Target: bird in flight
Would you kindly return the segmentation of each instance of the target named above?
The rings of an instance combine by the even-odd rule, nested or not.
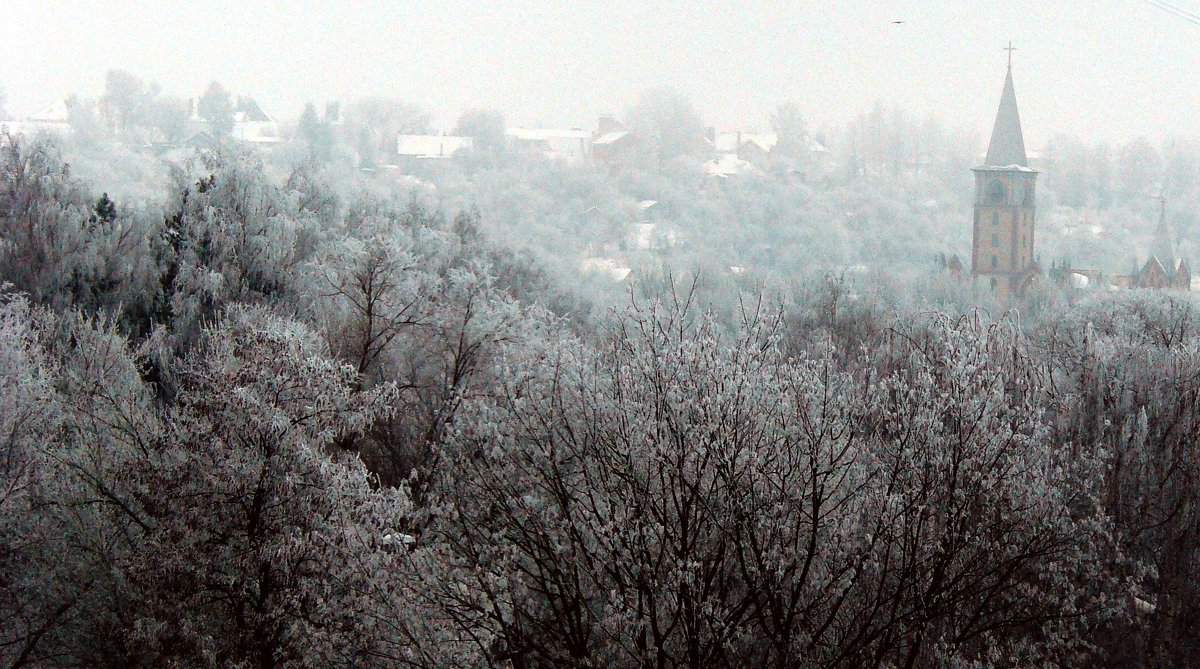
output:
[[[895,20],[897,21],[892,21],[893,24],[902,24],[906,22],[902,20]]]

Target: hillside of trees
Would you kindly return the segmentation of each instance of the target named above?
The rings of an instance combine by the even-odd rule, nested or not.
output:
[[[0,665],[8,667],[684,667],[926,667],[1189,666],[1200,650],[1200,309],[1187,294],[1035,291],[1018,304],[998,304],[935,269],[936,254],[966,249],[971,155],[950,133],[926,127],[940,162],[913,168],[886,159],[913,151],[863,143],[850,173],[800,178],[770,173],[699,191],[700,173],[680,155],[617,176],[484,149],[425,167],[416,183],[366,171],[353,147],[302,140],[266,156],[234,148],[195,152],[168,167],[108,138],[0,137]],[[596,286],[574,270],[589,245],[619,244],[624,208],[646,197],[660,202],[682,237],[673,255],[649,259],[633,284]],[[1097,206],[1154,221],[1159,202],[1114,195],[1132,167],[1104,179],[1071,171],[1079,147],[1065,143],[1046,188],[1047,254],[1055,248],[1055,206]],[[861,126],[898,129],[917,125],[881,111]],[[1126,248],[1151,230],[1104,238]],[[596,205],[600,222],[577,218]],[[1195,182],[1161,186],[1185,194]]]
[[[707,179],[702,167],[712,148],[704,143],[705,120],[690,100],[669,89],[650,90],[618,117],[642,141],[636,158],[618,172],[609,171],[589,161],[564,163],[516,149],[506,142],[504,115],[491,110],[469,110],[451,128],[435,129],[429,112],[405,101],[381,97],[306,107],[296,124],[283,124],[282,142],[263,157],[263,169],[277,181],[285,180],[302,164],[337,194],[365,191],[387,198],[420,201],[428,208],[448,213],[478,211],[480,228],[497,243],[529,255],[560,284],[577,289],[607,305],[624,291],[580,274],[581,260],[593,256],[616,257],[642,279],[659,274],[667,267],[704,267],[714,279],[736,267],[745,279],[779,286],[796,276],[852,269],[912,279],[946,256],[969,259],[973,168],[981,159],[978,134],[880,102],[837,127],[810,127],[796,102],[763,111],[763,130],[778,136],[778,148],[760,170],[728,179]],[[1139,137],[1114,146],[1059,133],[1032,152],[1033,165],[1042,172],[1038,185],[1038,257],[1043,269],[1063,263],[1112,275],[1128,273],[1149,258],[1159,217],[1167,219],[1177,254],[1194,262],[1200,250],[1192,232],[1196,225],[1195,201],[1200,197],[1200,145],[1190,137],[1170,137],[1156,144]],[[74,175],[97,185],[125,206],[166,205],[163,193],[176,188],[169,166],[189,157],[188,133],[200,129],[218,139],[228,138],[235,108],[253,99],[231,93],[216,81],[197,93],[194,116],[188,117],[189,102],[125,70],[112,70],[106,77],[103,94],[94,100],[68,98],[71,132],[60,143]],[[472,137],[476,147],[446,160],[404,161],[395,156],[397,133],[438,134],[441,130]],[[641,253],[630,239],[639,201],[657,201],[656,221],[668,230],[673,243],[661,253]],[[801,149],[812,139],[829,148],[819,161]]]

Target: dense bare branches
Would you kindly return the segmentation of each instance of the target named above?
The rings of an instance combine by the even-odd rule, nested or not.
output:
[[[1136,295],[1061,305],[1045,293],[1021,313],[995,317],[959,291],[916,297],[846,276],[817,281],[783,300],[755,291],[712,298],[698,273],[685,290],[664,267],[661,282],[630,290],[631,303],[598,319],[520,253],[489,243],[477,211],[448,219],[431,206],[361,192],[342,202],[315,165],[302,165],[279,187],[252,156],[216,152],[179,171],[166,215],[129,210],[73,180],[52,145],[0,139],[0,252],[7,281],[0,311],[0,657],[5,666],[750,666],[831,667],[1177,665],[1191,660],[1198,594],[1196,433],[1200,428],[1200,319],[1191,301]]]
[[[1101,595],[1113,586],[1089,566],[1109,540],[1095,501],[1096,462],[1068,459],[1055,447],[1026,394],[1010,392],[1002,363],[1012,355],[1012,334],[976,331],[967,324],[935,323],[927,333],[891,337],[867,366],[847,372],[836,369],[832,357],[790,361],[781,355],[767,322],[726,342],[705,318],[691,324],[683,300],[632,311],[597,353],[568,340],[504,374],[504,392],[468,408],[452,440],[454,476],[445,476],[439,499],[448,526],[437,535],[478,570],[464,586],[488,592],[486,614],[500,636],[496,653],[517,665],[702,666],[922,666],[960,661],[1027,666],[1068,662],[1087,650],[1080,638],[1083,617],[1109,615]]]

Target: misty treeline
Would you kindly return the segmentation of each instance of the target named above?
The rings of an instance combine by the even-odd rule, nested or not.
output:
[[[631,288],[621,307],[600,311],[482,231],[477,212],[455,214],[369,189],[342,190],[309,161],[276,179],[254,153],[203,152],[173,170],[164,204],[126,204],[74,177],[54,141],[0,136],[0,664],[7,667],[160,666],[669,667],[1182,666],[1194,661],[1200,605],[1200,455],[1200,311],[1185,297],[1143,293],[1073,297],[1045,291],[1010,313],[973,307],[969,289],[927,277],[915,284],[815,275],[784,290],[735,291],[677,275]]]
[[[629,211],[640,199],[656,199],[682,241],[674,255],[690,266],[747,267],[760,275],[780,277],[843,265],[924,266],[939,254],[970,254],[971,174],[981,158],[977,133],[882,102],[836,126],[809,127],[802,101],[764,110],[758,127],[720,128],[774,133],[781,141],[764,174],[723,181],[719,188],[703,187],[701,165],[711,148],[703,142],[707,122],[688,99],[669,89],[649,90],[619,117],[644,146],[639,157],[617,176],[577,165],[554,165],[513,151],[505,142],[505,116],[491,109],[466,110],[451,128],[434,128],[432,115],[418,105],[387,97],[370,97],[344,103],[309,104],[285,134],[289,139],[280,170],[307,152],[341,183],[370,172],[386,183],[395,155],[397,133],[455,133],[474,138],[475,150],[455,160],[400,166],[421,177],[416,192],[431,189],[453,210],[486,201],[484,224],[490,234],[532,246],[550,266],[562,261],[563,252],[626,253]],[[1038,170],[1039,247],[1043,267],[1065,259],[1075,266],[1122,274],[1146,259],[1156,221],[1165,210],[1178,251],[1189,258],[1196,254],[1194,201],[1200,199],[1200,144],[1196,138],[1170,136],[1157,145],[1138,137],[1113,146],[1059,133],[1031,149]],[[72,129],[66,152],[80,173],[138,199],[155,195],[168,176],[144,147],[178,145],[201,127],[219,139],[228,136],[237,109],[254,101],[212,82],[192,100],[174,95],[128,71],[112,70],[96,100],[67,97]],[[818,160],[803,149],[813,139],[830,150]],[[5,121],[4,96],[0,90],[0,121]],[[653,261],[634,258],[631,264],[653,265]],[[576,273],[559,271],[560,282]],[[580,120],[589,130],[595,120]]]
[[[479,207],[481,230],[504,246],[529,251],[557,282],[578,287],[597,281],[578,272],[582,257],[615,258],[639,275],[660,273],[664,265],[704,268],[709,275],[729,274],[731,266],[769,282],[852,266],[912,275],[944,256],[956,254],[969,265],[973,167],[982,159],[978,134],[880,102],[836,126],[812,126],[805,118],[803,100],[762,110],[763,122],[752,130],[775,133],[780,142],[758,172],[725,179],[708,178],[702,167],[713,151],[705,139],[707,121],[691,101],[668,88],[646,91],[635,104],[617,114],[640,145],[619,171],[609,171],[595,161],[558,162],[514,148],[506,138],[504,114],[482,109],[465,111],[450,128],[436,128],[428,110],[387,96],[306,106],[295,125],[284,125],[283,142],[263,158],[267,172],[283,180],[299,162],[310,161],[337,192],[348,191],[366,182],[373,191],[432,199],[451,212]],[[1115,274],[1128,273],[1147,259],[1158,219],[1165,212],[1177,254],[1189,259],[1197,254],[1195,201],[1200,198],[1200,143],[1180,136],[1156,145],[1140,137],[1117,145],[1090,143],[1070,135],[1056,135],[1033,151],[1040,170],[1038,253],[1043,268],[1062,262]],[[213,82],[191,100],[174,96],[129,72],[112,70],[98,99],[69,98],[72,132],[64,140],[63,153],[77,175],[103,187],[124,203],[158,201],[172,179],[159,153],[175,158],[189,134],[201,129],[221,140],[229,134],[235,108],[252,99]],[[396,155],[396,135],[443,132],[472,137],[475,147],[447,160],[407,160]],[[630,232],[641,200],[656,200],[657,252],[642,252]],[[805,150],[813,139],[829,149],[823,154]],[[609,292],[594,285],[584,293]],[[595,119],[578,120],[592,130]]]

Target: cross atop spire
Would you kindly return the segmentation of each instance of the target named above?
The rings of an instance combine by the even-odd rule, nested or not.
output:
[[[1011,41],[1009,41],[1008,46],[1002,50],[1009,52],[1008,53],[1008,67],[1011,71],[1012,65],[1012,54],[1017,48],[1013,46]]]

